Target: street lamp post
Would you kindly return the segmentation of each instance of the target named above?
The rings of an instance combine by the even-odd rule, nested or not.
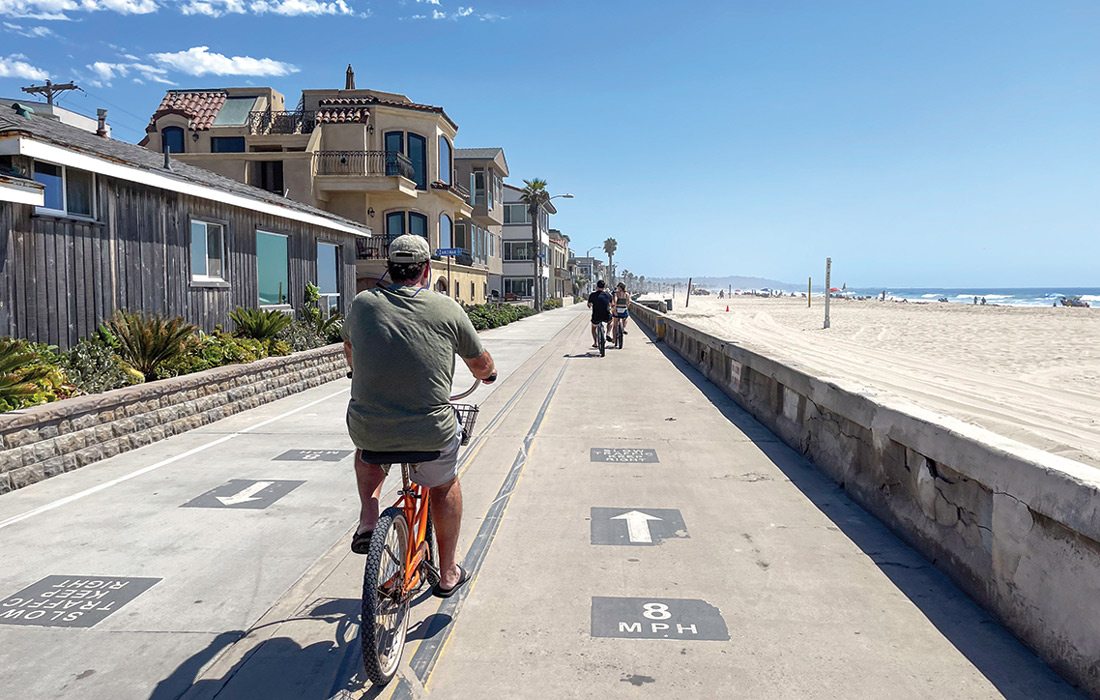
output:
[[[534,290],[535,311],[540,313],[543,309],[543,297],[545,289],[542,283],[542,269],[543,261],[541,253],[541,233],[539,229],[539,224],[542,202],[534,201],[529,208],[529,213],[532,217],[532,237],[534,248],[532,252],[534,265]],[[575,197],[571,192],[558,195],[554,195],[544,200],[547,204],[554,199],[559,198],[571,199]]]

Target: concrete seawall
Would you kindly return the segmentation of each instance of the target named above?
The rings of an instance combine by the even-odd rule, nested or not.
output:
[[[793,448],[809,458],[862,505],[928,557],[1058,671],[1092,695],[1100,698],[1100,469],[1043,452],[954,419],[916,407],[867,395],[859,386],[833,378],[816,377],[708,334],[634,303],[631,315]]]

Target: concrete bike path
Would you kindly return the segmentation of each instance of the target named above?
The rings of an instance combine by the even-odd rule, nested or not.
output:
[[[489,543],[475,538],[471,549],[485,557],[459,608],[427,602],[421,618],[449,623],[417,630],[400,678],[383,692],[344,693],[343,697],[662,698],[760,697],[1027,698],[1077,697],[1072,689],[939,572],[696,373],[635,329],[623,351],[609,351],[607,358],[574,356],[588,346],[585,331],[576,329],[566,354],[546,367],[552,377],[522,400],[530,405],[512,419],[511,437],[527,436],[515,458],[522,466],[516,482],[501,481],[500,496],[507,503]]]
[[[330,552],[345,544],[358,507],[350,470],[350,448],[343,421],[348,382],[341,380],[0,497],[0,696],[26,698],[175,698],[192,688],[202,670],[251,630]],[[497,356],[504,380],[496,387],[479,389],[473,400],[489,399],[512,381],[510,376],[564,328],[580,318],[581,309],[567,308],[485,333],[486,345]]]

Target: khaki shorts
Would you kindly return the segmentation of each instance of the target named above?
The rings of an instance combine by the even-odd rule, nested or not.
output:
[[[440,453],[439,457],[435,460],[414,465],[411,474],[412,481],[426,488],[432,488],[446,484],[458,477],[458,453],[461,442],[461,426],[458,433],[453,439]],[[381,468],[388,477],[392,465],[386,464],[379,464]],[[357,458],[363,462],[361,455],[357,452]]]

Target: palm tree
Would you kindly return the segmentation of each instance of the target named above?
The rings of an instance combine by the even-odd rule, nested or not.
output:
[[[643,275],[639,277],[640,291],[644,293],[646,289],[646,277]]]
[[[545,180],[536,178],[531,180],[524,180],[524,187],[520,197],[521,201],[526,204],[531,221],[534,273],[534,290],[535,308],[536,312],[542,311],[541,268],[542,261],[540,257],[541,245],[539,230],[539,216],[541,208],[550,202],[550,194]]]
[[[613,285],[614,280],[613,261],[613,257],[617,249],[617,241],[613,238],[609,238],[604,241],[603,248],[608,257],[608,272],[611,278],[608,282]]]

